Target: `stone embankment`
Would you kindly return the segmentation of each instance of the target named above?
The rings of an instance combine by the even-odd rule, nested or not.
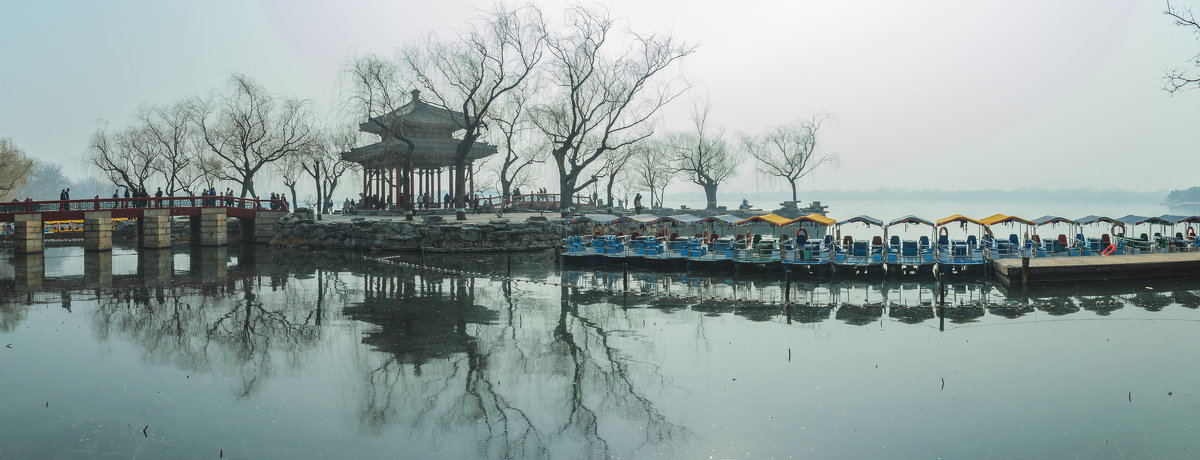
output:
[[[442,222],[437,219],[427,222],[413,222],[401,220],[369,220],[357,218],[350,221],[318,222],[305,216],[293,214],[279,220],[276,226],[276,235],[271,244],[278,247],[296,247],[326,249],[347,249],[402,252],[423,250],[431,252],[497,252],[543,250],[559,245],[563,236],[574,229],[562,219],[549,220],[533,217],[526,221],[513,222],[506,219],[492,219],[488,222]]]

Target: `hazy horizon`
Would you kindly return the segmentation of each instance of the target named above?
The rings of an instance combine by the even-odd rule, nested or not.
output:
[[[800,183],[801,189],[852,190],[883,188],[949,190],[1120,188],[1142,193],[1193,187],[1198,154],[1193,133],[1200,120],[1200,90],[1171,95],[1161,89],[1164,68],[1189,67],[1198,47],[1194,35],[1173,25],[1160,2],[1091,1],[869,2],[772,2],[737,8],[723,2],[613,0],[606,5],[635,32],[666,32],[700,47],[677,71],[697,83],[691,94],[669,107],[658,124],[661,131],[684,129],[691,96],[707,95],[713,103],[713,119],[733,144],[735,132],[753,133],[819,112],[830,114],[818,152],[839,154],[840,166],[820,170]],[[90,3],[51,2],[11,3],[4,7],[7,24],[0,32],[0,58],[11,68],[0,85],[0,137],[9,137],[32,157],[61,164],[66,175],[76,179],[94,174],[81,160],[89,137],[103,119],[113,127],[127,126],[140,104],[163,105],[185,98],[207,96],[234,72],[247,74],[272,92],[309,99],[326,120],[338,116],[340,70],[346,59],[366,53],[387,54],[434,29],[459,28],[491,1],[408,2],[220,1],[197,4],[129,2]],[[753,174],[753,161],[744,161],[738,176],[722,186],[722,195],[786,192],[786,184]],[[549,22],[559,21],[561,4],[542,1]],[[700,187],[676,182],[668,192],[691,193]],[[354,196],[355,178],[348,178],[337,195]],[[545,181],[557,189],[550,167]],[[262,189],[282,189],[268,182]]]

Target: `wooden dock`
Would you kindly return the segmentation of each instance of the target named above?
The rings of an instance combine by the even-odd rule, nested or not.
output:
[[[1179,253],[1166,253],[1108,256],[1045,257],[1029,259],[1028,277],[1027,282],[1032,284],[1089,281],[1123,280],[1151,278],[1181,277],[1200,274],[1200,252],[1183,252]],[[1008,258],[991,260],[992,265],[997,278],[1010,285],[1022,285],[1022,258]]]

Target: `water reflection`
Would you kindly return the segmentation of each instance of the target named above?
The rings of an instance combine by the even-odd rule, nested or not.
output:
[[[967,327],[977,323],[1018,324],[1014,319],[1037,315],[1056,318],[1107,316],[1119,312],[1160,314],[1174,304],[1195,310],[1200,304],[1195,284],[1186,281],[1035,288],[1014,291],[984,282],[922,280],[826,281],[757,277],[559,269],[542,254],[507,257],[406,257],[404,266],[383,265],[354,254],[318,254],[235,246],[210,249],[141,250],[127,254],[81,254],[84,271],[81,276],[45,277],[42,257],[1,255],[14,266],[12,278],[0,280],[0,332],[15,332],[41,305],[70,317],[82,317],[97,342],[131,344],[138,361],[220,379],[232,400],[261,404],[288,385],[270,386],[276,380],[291,382],[317,372],[332,380],[349,413],[344,423],[373,442],[341,447],[347,456],[369,456],[374,445],[405,442],[446,456],[500,458],[641,456],[653,451],[688,457],[687,445],[703,440],[708,427],[688,418],[689,408],[663,401],[708,399],[683,387],[734,364],[707,360],[723,331],[712,326],[735,323],[757,330],[816,331],[823,327],[859,330],[888,322],[918,333],[940,334],[934,326]],[[704,358],[680,367],[663,343],[684,342]],[[210,400],[177,402],[204,406]]]

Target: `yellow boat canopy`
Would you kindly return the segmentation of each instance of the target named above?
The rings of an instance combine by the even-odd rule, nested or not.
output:
[[[771,213],[766,215],[754,216],[737,222],[737,225],[748,224],[746,223],[763,222],[778,226],[782,226],[791,223],[791,219]]]
[[[787,222],[787,224],[811,222],[828,226],[836,224],[836,220],[820,214],[813,213],[805,216],[798,217]]]
[[[957,222],[967,222],[982,225],[980,221],[966,217],[960,214],[956,214],[951,216],[940,219],[936,222],[937,226],[942,226],[946,224]]]
[[[996,214],[979,220],[979,223],[989,226],[998,224],[1016,222],[1028,225],[1035,225],[1032,221],[1015,216]]]

